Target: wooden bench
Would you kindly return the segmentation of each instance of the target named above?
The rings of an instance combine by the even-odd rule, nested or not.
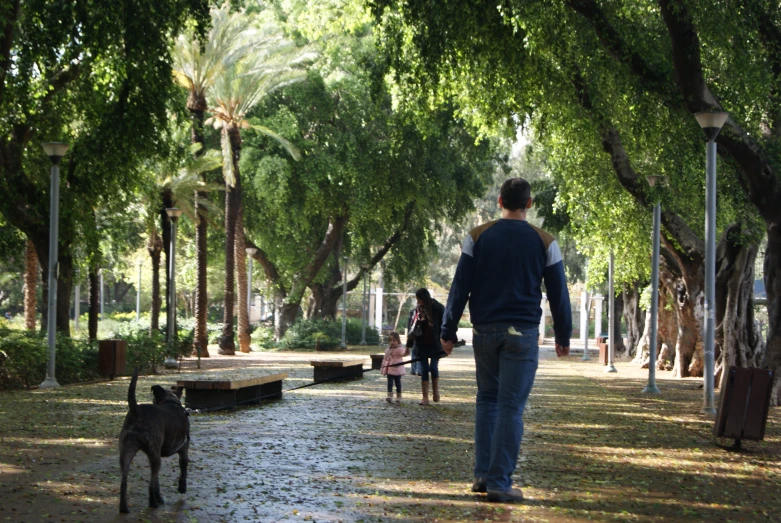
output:
[[[378,353],[370,355],[372,363],[371,369],[376,370],[380,370],[385,354],[383,351],[382,353]]]
[[[185,389],[185,406],[192,409],[232,408],[238,405],[253,404],[259,404],[262,399],[277,399],[282,397],[282,382],[289,375],[286,372],[247,378],[222,378],[218,375],[212,379],[200,378],[179,380],[176,385]]]
[[[328,380],[351,379],[360,379],[363,375],[363,367],[364,359],[356,359],[352,360],[314,360],[310,362],[314,369],[314,383]]]

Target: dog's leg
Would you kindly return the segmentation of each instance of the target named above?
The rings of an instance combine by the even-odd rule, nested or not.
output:
[[[151,476],[149,486],[149,508],[158,508],[160,504],[165,503],[160,493],[159,479],[158,477],[161,466],[161,457],[158,455],[149,455],[149,459],[151,471]]]
[[[188,452],[189,442],[183,448],[178,451],[179,458],[180,472],[178,487],[178,491],[181,493],[186,493],[187,487],[187,469],[189,460],[188,457]]]
[[[134,457],[138,450],[136,447],[129,445],[120,445],[121,486],[120,491],[120,513],[129,513],[127,505],[127,477]]]

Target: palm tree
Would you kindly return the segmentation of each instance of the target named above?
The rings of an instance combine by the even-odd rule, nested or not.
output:
[[[146,227],[147,231],[147,249],[152,259],[153,272],[152,279],[152,306],[150,324],[150,330],[159,330],[159,316],[162,302],[160,290],[160,264],[164,243],[158,228],[158,217],[165,212],[165,207],[175,206],[181,209],[186,216],[196,223],[206,220],[205,215],[210,212],[214,212],[214,207],[206,198],[192,197],[193,194],[205,196],[208,192],[221,188],[214,184],[209,184],[203,181],[203,174],[217,168],[222,164],[219,152],[215,151],[200,152],[201,144],[195,143],[190,148],[193,155],[182,162],[174,162],[158,166],[156,170],[159,174],[147,197]],[[201,344],[201,357],[209,357],[207,343]]]
[[[241,130],[251,128],[273,138],[282,144],[294,158],[299,159],[299,153],[288,141],[264,126],[250,124],[245,117],[263,98],[276,89],[303,80],[305,73],[303,66],[314,55],[305,49],[297,48],[294,43],[284,38],[277,26],[267,26],[254,33],[245,33],[252,44],[243,58],[224,70],[208,91],[210,120],[216,129],[220,129],[223,154],[223,173],[226,191],[225,204],[226,267],[225,272],[225,301],[223,327],[219,353],[230,355],[235,354],[235,344],[233,332],[233,316],[235,275],[234,271],[238,269],[240,281],[245,277],[243,262],[245,258],[243,230],[238,230],[237,224],[241,215],[241,182],[239,168],[242,141]],[[239,334],[242,351],[248,352],[250,339],[245,280],[244,285],[239,284]]]
[[[220,8],[211,10],[212,26],[204,42],[191,31],[180,36],[176,41],[174,48],[174,75],[178,82],[188,90],[187,108],[191,116],[191,142],[203,145],[204,141],[203,125],[205,112],[207,108],[206,91],[212,86],[215,79],[223,70],[246,52],[247,45],[241,45],[241,38],[249,26],[249,19],[241,13],[231,13],[227,2]],[[208,255],[206,210],[199,207],[199,202],[206,200],[205,191],[196,191],[194,198],[196,210],[196,265],[197,276],[194,311],[195,321],[194,344],[201,346],[201,357],[208,357],[207,312],[208,303],[207,284],[207,263]]]

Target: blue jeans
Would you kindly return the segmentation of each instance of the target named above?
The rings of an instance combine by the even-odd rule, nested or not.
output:
[[[387,389],[388,393],[392,393],[394,384],[395,384],[396,390],[399,395],[402,391],[401,384],[401,375],[387,375]]]
[[[411,373],[414,375],[420,375],[421,362],[413,362],[411,365]],[[411,352],[411,359],[415,359],[418,358],[418,352],[417,347],[413,345]]]
[[[429,382],[429,371],[432,379],[439,379],[438,366],[439,358],[435,357],[429,358],[425,357],[420,360],[421,378],[423,382]]]
[[[473,343],[478,390],[476,401],[475,446],[476,459],[474,473],[476,479],[485,479],[487,491],[509,491],[512,485],[512,475],[516,467],[524,428],[522,416],[527,400],[532,388],[538,364],[538,328],[520,329],[507,324],[475,326]]]

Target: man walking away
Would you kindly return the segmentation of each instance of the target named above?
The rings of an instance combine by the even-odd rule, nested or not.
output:
[[[468,300],[474,331],[473,343],[478,390],[476,399],[474,492],[486,492],[489,502],[522,502],[523,495],[520,489],[512,489],[512,475],[516,467],[523,433],[523,412],[532,387],[538,364],[538,333],[541,316],[541,285],[544,280],[554,323],[556,350],[558,356],[568,353],[572,327],[570,303],[560,251],[554,237],[526,222],[526,214],[532,203],[530,184],[522,178],[510,178],[503,183],[498,201],[502,211],[502,218],[477,227],[466,236],[455,276],[451,287],[441,330],[443,350],[451,354],[459,321]]]

